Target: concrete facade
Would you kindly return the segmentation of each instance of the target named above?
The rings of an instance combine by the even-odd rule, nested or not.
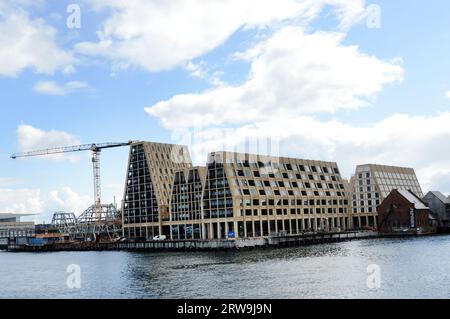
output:
[[[356,166],[355,174],[350,180],[351,196],[351,204],[352,224],[354,229],[371,228],[377,229],[377,208],[393,189],[406,190],[410,190],[422,199],[423,195],[422,190],[415,173],[414,169],[410,168],[371,164]]]

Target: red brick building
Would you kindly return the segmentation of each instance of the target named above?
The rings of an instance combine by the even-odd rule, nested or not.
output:
[[[382,233],[394,234],[409,233],[417,234],[428,233],[432,233],[436,231],[435,219],[430,210],[420,198],[410,191],[394,189],[377,208],[378,214],[379,232]]]

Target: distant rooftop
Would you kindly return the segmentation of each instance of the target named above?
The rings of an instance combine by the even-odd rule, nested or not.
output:
[[[334,166],[338,164],[336,162],[328,161],[317,159],[315,160],[296,157],[288,157],[279,155],[279,156],[263,154],[251,153],[240,152],[224,151],[216,151],[208,153],[208,162],[214,160],[218,158],[223,161],[227,163],[234,163],[238,160],[244,161],[246,160],[251,163],[255,163],[259,161],[265,163],[273,162],[278,163],[281,161],[293,161],[297,162],[300,161],[312,163],[312,162],[326,164],[331,164]]]
[[[448,197],[445,196],[445,195],[438,191],[430,191],[430,193],[431,193],[441,201],[441,202],[446,203],[450,203],[450,196]]]
[[[0,213],[0,220],[5,219],[17,218],[24,217],[34,216],[38,216],[40,214],[26,214],[8,213]]]
[[[406,190],[398,190],[399,193],[406,199],[411,203],[415,204],[415,208],[418,209],[429,209],[415,194],[410,191]]]
[[[364,164],[360,164],[356,166],[371,166],[386,167],[391,168],[389,167],[400,168],[405,168],[412,169],[411,167],[405,166],[392,165],[376,163],[368,163]]]
[[[399,166],[387,165],[383,164],[367,163],[369,164],[365,164],[357,165],[356,167],[357,171],[358,169],[369,168],[376,170],[401,170],[414,171],[414,168],[409,167]]]

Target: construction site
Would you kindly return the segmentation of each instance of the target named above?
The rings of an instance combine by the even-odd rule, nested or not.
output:
[[[57,154],[90,151],[92,152],[92,161],[94,193],[95,202],[77,217],[74,212],[54,212],[51,224],[47,225],[35,225],[35,238],[21,238],[15,242],[31,246],[40,246],[68,243],[76,244],[81,242],[106,243],[114,242],[122,239],[122,216],[121,209],[114,204],[103,204],[101,197],[101,180],[100,157],[102,150],[113,148],[130,146],[133,142],[131,141],[124,143],[109,143],[93,144],[65,147],[54,148],[14,154],[10,158],[14,159],[32,157],[49,156]]]

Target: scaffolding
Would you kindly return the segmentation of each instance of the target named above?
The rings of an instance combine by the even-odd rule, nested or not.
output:
[[[122,219],[120,211],[112,204],[107,205],[103,204],[101,206],[95,205],[90,207],[82,214],[77,219],[77,224],[78,234],[82,236],[84,240],[94,240],[94,241],[102,239],[113,240],[121,237],[122,233]]]
[[[76,232],[77,219],[74,213],[56,212],[53,216],[51,226],[52,224],[52,227],[57,229],[60,233],[65,235],[68,236],[74,235]]]
[[[106,149],[129,146],[136,142],[131,141],[124,143],[102,143],[53,148],[22,153],[12,154],[11,159],[30,157],[85,151],[92,151],[92,157],[94,184],[94,193],[95,203],[77,218],[71,213],[58,212],[53,215],[52,226],[61,233],[67,235],[72,239],[80,239],[89,241],[94,240],[96,241],[106,239],[113,240],[121,237],[122,221],[121,214],[113,204],[106,205],[102,205],[101,195],[100,157],[102,149]]]
[[[93,241],[106,240],[110,241],[118,239],[122,236],[122,225],[121,214],[114,204],[110,204],[108,205],[94,205],[89,208],[77,218],[73,213],[58,212],[54,213],[52,221],[52,227],[58,230],[62,234],[69,237],[72,240]]]

